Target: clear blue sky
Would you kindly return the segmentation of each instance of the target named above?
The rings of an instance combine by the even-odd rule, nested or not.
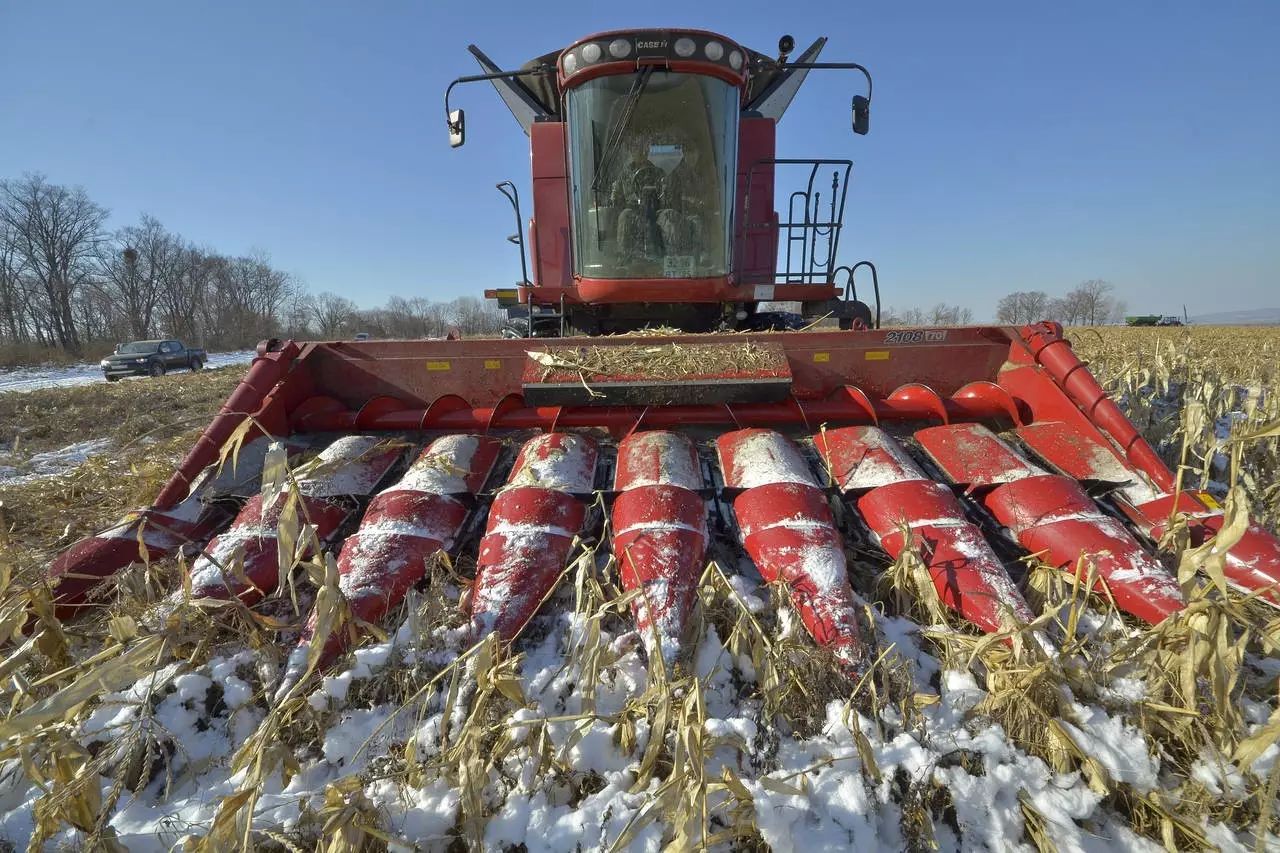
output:
[[[1135,311],[1196,312],[1280,306],[1280,2],[916,3],[906,4],[691,2],[602,3],[82,2],[3,0],[0,4],[0,177],[40,170],[57,182],[81,184],[123,224],[145,211],[191,239],[230,253],[260,247],[317,291],[336,290],[369,307],[394,294],[449,298],[516,281],[510,210],[492,186],[508,177],[528,187],[527,141],[492,89],[477,84],[459,93],[468,114],[468,145],[454,152],[447,145],[440,97],[450,78],[477,70],[465,47],[473,41],[508,67],[598,30],[631,26],[692,26],[714,29],[765,52],[787,31],[803,46],[819,35],[830,36],[825,59],[854,59],[870,67],[876,80],[871,136],[855,138],[847,128],[852,76],[811,74],[779,129],[782,156],[848,156],[856,161],[843,260],[871,257],[879,264],[888,304],[905,307],[945,300],[969,305],[984,319],[1000,294],[1021,288],[1060,292],[1089,277],[1110,279]]]

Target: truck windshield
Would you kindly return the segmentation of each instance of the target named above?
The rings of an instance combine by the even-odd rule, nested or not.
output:
[[[146,354],[158,352],[159,342],[133,342],[123,344],[119,347],[118,352],[128,354]]]
[[[734,181],[737,151],[738,90],[729,83],[707,76],[645,69],[641,72],[596,78],[570,90],[567,97],[576,273],[589,278],[677,278],[725,276],[729,271]]]

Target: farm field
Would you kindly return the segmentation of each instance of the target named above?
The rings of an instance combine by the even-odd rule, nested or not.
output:
[[[437,561],[424,588],[351,656],[300,692],[275,697],[285,660],[316,598],[330,587],[323,560],[307,560],[296,582],[255,607],[195,604],[180,595],[187,566],[166,560],[132,568],[87,617],[63,625],[54,618],[37,582],[53,553],[149,501],[238,380],[239,366],[150,380],[0,393],[0,663],[7,711],[0,725],[0,849],[221,850],[406,850],[725,849],[1251,850],[1280,848],[1279,611],[1213,584],[1215,554],[1171,534],[1163,544],[1170,567],[1183,567],[1190,607],[1154,629],[1141,625],[1034,560],[1011,562],[1040,618],[992,643],[945,612],[909,556],[894,564],[864,543],[850,543],[848,556],[876,653],[866,677],[853,683],[804,634],[788,602],[734,549],[720,544],[699,588],[691,652],[673,671],[647,666],[602,535],[581,541],[556,593],[510,653],[488,644],[469,646],[458,606],[471,566]],[[1068,331],[1076,350],[1184,481],[1276,530],[1280,509],[1280,329],[1235,327],[1136,329],[1102,326]],[[21,632],[28,606],[40,615],[31,640]]]

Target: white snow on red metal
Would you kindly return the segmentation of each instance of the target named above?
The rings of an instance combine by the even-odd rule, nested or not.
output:
[[[480,543],[470,605],[474,632],[479,638],[496,631],[503,641],[512,641],[532,617],[566,565],[574,536],[580,531],[587,510],[582,496],[591,494],[598,454],[596,443],[588,436],[570,433],[549,433],[536,436],[525,443],[503,489],[492,502],[485,534]]]
[[[614,486],[619,493],[613,505],[613,552],[619,562],[622,585],[627,592],[639,591],[631,606],[637,629],[651,658],[657,655],[670,667],[679,652],[681,639],[692,607],[707,544],[706,504],[696,491],[703,487],[696,450],[691,440],[682,434],[664,431],[632,433],[619,444]]]
[[[286,492],[276,492],[268,498],[261,493],[249,499],[226,531],[215,537],[191,569],[191,589],[194,598],[239,598],[249,604],[275,589],[279,581],[278,522],[292,497]],[[322,450],[312,461],[299,468],[294,480],[300,493],[298,518],[310,524],[321,544],[331,538],[352,513],[351,503],[332,499],[342,497],[365,498],[402,456],[405,448],[389,446],[381,436],[354,435],[341,437]],[[229,571],[239,565],[243,571]]]
[[[948,487],[927,479],[900,443],[883,430],[875,427],[850,427],[821,431],[813,441],[847,498],[852,501],[881,546],[896,560],[909,545],[916,548],[925,562],[940,600],[982,629],[993,633],[1013,627],[1011,620],[1024,624],[1032,620],[1032,612],[979,529],[966,518],[963,508]]]
[[[1045,473],[1018,454],[982,424],[964,423],[918,430],[913,436],[921,447],[952,481],[967,486],[988,486]]]
[[[767,582],[783,581],[805,626],[818,644],[830,649],[851,673],[858,672],[863,664],[863,646],[856,619],[857,604],[849,580],[842,540],[827,501],[797,447],[780,433],[755,428],[722,434],[716,443],[726,487],[743,490],[732,501],[742,545]]]
[[[501,449],[500,440],[472,435],[450,435],[438,438],[422,451],[397,482],[374,497],[357,531],[345,541],[337,559],[339,587],[355,618],[375,624],[402,602],[409,589],[424,576],[428,561],[437,553],[452,547],[468,516],[468,508],[458,497],[478,492],[490,474]],[[289,661],[281,691],[286,690],[303,674],[316,627],[316,617],[313,613]],[[346,647],[350,634],[343,630],[323,639],[325,646],[318,664],[324,667]]]
[[[1000,523],[1008,528],[1022,547],[1054,566],[1071,573],[1082,559],[1093,563],[1119,608],[1154,625],[1186,605],[1175,579],[1153,555],[1149,554],[1117,519],[1104,514],[1073,478],[1042,472],[983,426],[971,424],[927,428],[916,432],[914,437],[950,479],[962,484],[976,487],[995,486],[982,492],[982,501]]]

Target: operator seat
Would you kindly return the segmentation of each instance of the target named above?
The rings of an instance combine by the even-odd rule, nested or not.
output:
[[[681,141],[673,143],[682,146],[685,156],[668,174],[651,162],[646,153],[649,149],[648,141],[633,147],[625,164],[614,181],[610,196],[612,205],[617,211],[617,244],[621,255],[629,259],[655,262],[670,257],[696,257],[700,252],[701,218],[697,213],[700,204],[698,183],[691,160],[696,156],[688,145]]]

